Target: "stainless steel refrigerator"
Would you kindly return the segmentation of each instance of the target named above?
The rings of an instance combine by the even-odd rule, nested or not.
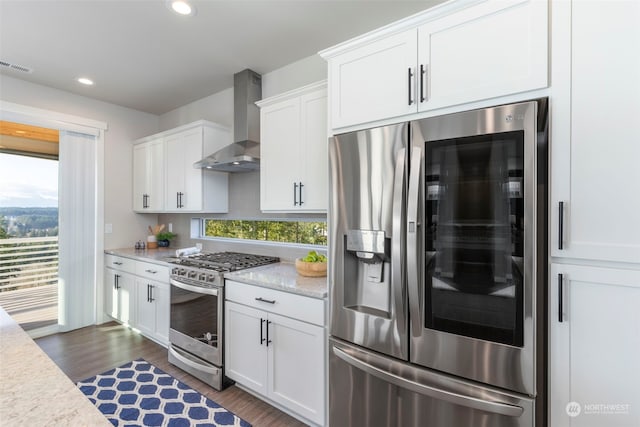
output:
[[[547,99],[532,101],[464,112],[338,135],[330,139],[330,299],[329,410],[331,426],[426,426],[433,427],[470,426],[538,426],[546,424],[546,358],[545,307],[547,259]]]

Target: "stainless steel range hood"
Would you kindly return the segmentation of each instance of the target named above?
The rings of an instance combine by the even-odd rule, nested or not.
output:
[[[234,75],[234,143],[223,148],[194,164],[194,168],[204,168],[211,170],[229,172],[247,172],[259,170],[260,159],[260,114],[259,109],[254,103],[262,98],[261,76],[250,69],[246,69]]]

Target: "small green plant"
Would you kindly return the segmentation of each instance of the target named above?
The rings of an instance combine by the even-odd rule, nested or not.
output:
[[[309,251],[309,253],[303,259],[302,257],[302,261],[309,262],[326,262],[327,260],[326,256],[322,254],[319,254],[315,251]]]
[[[175,234],[171,232],[160,232],[156,234],[156,237],[157,241],[165,240],[169,240],[168,241],[176,237],[176,234]]]

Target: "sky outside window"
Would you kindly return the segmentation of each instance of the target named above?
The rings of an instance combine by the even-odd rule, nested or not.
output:
[[[0,153],[0,207],[58,207],[58,161],[11,154]]]

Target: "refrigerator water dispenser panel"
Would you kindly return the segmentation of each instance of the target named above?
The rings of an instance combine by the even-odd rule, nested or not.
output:
[[[362,261],[366,263],[380,263],[388,259],[388,254],[389,250],[384,231],[364,230],[348,230],[346,235],[347,251],[355,252],[357,257]]]

